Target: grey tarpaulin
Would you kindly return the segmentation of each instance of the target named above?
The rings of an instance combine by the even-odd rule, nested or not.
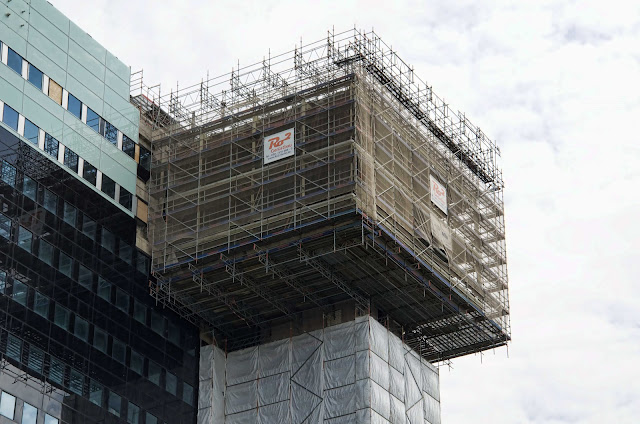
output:
[[[438,370],[405,345],[400,339],[371,317],[360,317],[355,320],[298,336],[226,354],[217,347],[209,346],[201,348],[198,424],[353,424],[440,424],[439,383]]]

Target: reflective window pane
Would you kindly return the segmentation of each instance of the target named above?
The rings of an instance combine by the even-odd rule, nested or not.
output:
[[[54,323],[65,330],[69,330],[70,311],[56,303],[54,311]]]
[[[69,388],[71,391],[79,395],[83,395],[83,386],[84,378],[82,374],[73,369],[72,369],[70,373]]]
[[[96,185],[97,177],[97,169],[92,165],[88,162],[86,161],[84,162],[83,173],[83,178],[89,182],[91,184],[95,186]]]
[[[151,152],[147,149],[142,146],[139,147],[140,150],[139,163],[144,169],[149,170],[150,170],[151,158]]]
[[[175,396],[177,392],[177,377],[173,374],[167,371],[166,374],[166,386],[165,384],[166,391],[170,393]]]
[[[81,119],[82,103],[74,96],[70,93],[69,92],[68,99],[68,111],[70,112],[74,115],[79,119]]]
[[[130,368],[135,372],[141,375],[143,375],[144,360],[142,356],[132,349],[131,351]]]
[[[6,392],[2,392],[0,399],[0,415],[8,418],[12,421],[14,418],[16,398],[12,395]]]
[[[121,397],[113,392],[109,392],[108,403],[108,411],[119,417],[121,413]]]
[[[55,158],[58,158],[59,144],[58,140],[56,139],[52,136],[48,134],[45,134],[45,136],[44,151]]]
[[[122,151],[132,158],[136,157],[135,156],[135,142],[125,135],[123,133],[123,138]]]
[[[13,292],[12,297],[14,301],[23,305],[26,305],[27,297],[27,286],[21,282],[19,281],[14,281],[13,288]]]
[[[31,252],[32,244],[32,233],[24,227],[20,226],[19,229],[18,236],[18,240],[17,242],[18,246],[25,250],[29,252]]]
[[[7,340],[6,352],[6,356],[18,362],[21,362],[22,342],[23,341],[11,334],[9,334]]]
[[[22,64],[23,58],[16,52],[13,49],[9,48],[8,49],[7,65],[16,72],[21,75],[22,75]]]
[[[101,276],[98,279],[98,290],[97,292],[99,297],[109,302],[111,301],[111,285],[108,281],[104,280]]]
[[[102,406],[102,400],[103,386],[93,380],[90,381],[89,394],[89,400],[93,403],[99,406]]]
[[[44,192],[44,197],[43,201],[45,209],[55,214],[57,214],[57,199],[58,199],[57,195],[56,195],[50,191],[45,189]]]
[[[76,315],[75,317],[74,330],[74,335],[80,339],[86,342],[88,341],[89,329],[89,325],[87,320],[83,319]]]
[[[122,187],[120,187],[119,203],[128,210],[131,210],[132,206],[132,202],[133,198],[132,194]]]
[[[178,346],[180,346],[180,327],[174,323],[170,321],[168,323],[168,337],[167,337],[169,341]]]
[[[7,282],[6,273],[5,271],[0,271],[0,294],[4,294],[7,286]]]
[[[39,132],[39,128],[37,126],[27,119],[25,119],[24,137],[28,140],[33,144],[38,145]]]
[[[115,181],[113,180],[105,174],[103,174],[102,177],[102,185],[101,190],[110,197],[113,198],[115,197]]]
[[[139,407],[134,404],[130,402],[129,402],[128,406],[127,415],[127,422],[130,424],[139,424],[140,420],[140,412]]]
[[[33,65],[29,63],[28,78],[29,82],[30,82],[36,87],[40,90],[42,90],[43,84],[43,73],[37,68]]]
[[[101,329],[94,327],[93,346],[98,350],[106,354],[107,350],[107,336],[106,332]]]
[[[114,338],[113,340],[112,349],[112,357],[117,361],[123,364],[126,364],[126,345],[122,342],[121,341]]]
[[[53,256],[54,250],[53,246],[44,240],[40,240],[40,243],[38,255],[39,259],[48,264],[49,265],[53,265]]]
[[[145,305],[134,299],[134,319],[141,323],[146,325],[146,309]]]
[[[49,379],[53,382],[62,385],[64,380],[64,375],[65,367],[63,363],[55,358],[51,358],[51,361],[49,371]]]
[[[117,145],[118,133],[118,132],[117,128],[108,122],[105,121],[104,125],[105,125],[104,135],[106,139],[112,143],[112,144]]]
[[[78,155],[70,149],[69,148],[65,148],[64,157],[64,165],[68,167],[73,171],[77,173],[78,171]]]
[[[1,175],[0,177],[4,182],[13,187],[15,187],[16,179],[16,168],[3,160],[0,171]]]
[[[36,291],[34,301],[34,311],[39,315],[45,318],[48,318],[49,306],[49,298]]]
[[[29,346],[29,352],[28,357],[27,366],[38,373],[42,373],[44,362],[44,352],[41,350],[33,346]]]
[[[153,331],[162,336],[164,336],[165,324],[165,320],[164,316],[163,316],[154,310],[152,310],[151,313],[151,327]]]
[[[188,404],[192,406],[193,406],[193,387],[187,383],[183,383],[183,401]]]
[[[22,419],[22,423],[20,424],[36,424],[37,420],[38,413],[38,409],[35,407],[25,402],[23,405]]]
[[[158,424],[158,419],[154,416],[151,414],[147,412],[146,415],[146,419],[145,424]]]
[[[127,243],[122,240],[120,240],[119,247],[119,257],[127,263],[132,265],[132,251],[131,247]]]
[[[89,126],[95,131],[99,133],[100,131],[100,119],[99,115],[95,113],[92,109],[88,108],[87,109],[87,118],[86,122],[88,126]]]
[[[105,228],[103,227],[101,231],[102,232],[101,239],[101,243],[102,247],[109,251],[109,252],[114,253],[115,249],[115,239],[113,234]]]
[[[150,381],[159,386],[160,385],[160,381],[161,369],[159,365],[154,362],[150,360],[149,359],[149,364],[148,377],[149,381]]]
[[[72,226],[75,226],[76,220],[76,208],[71,205],[71,204],[65,202],[64,207],[64,216],[63,218],[65,222]]]
[[[19,130],[18,129],[18,112],[5,103],[4,105],[3,118],[3,122],[15,131]]]
[[[82,265],[79,265],[78,270],[78,283],[89,290],[92,290],[93,282],[93,273],[89,269]]]
[[[88,217],[89,216],[85,215],[84,214],[83,219],[82,231],[85,235],[93,240],[95,240],[96,229],[97,227],[96,222]]]
[[[61,252],[60,251],[59,258],[58,268],[61,273],[67,276],[71,277],[72,273],[72,258],[65,254]]]
[[[119,289],[116,289],[116,300],[115,304],[117,308],[127,313],[129,309],[129,297],[126,293]]]
[[[59,420],[47,414],[45,414],[45,419],[44,424],[59,424]]]
[[[11,220],[9,217],[1,213],[0,214],[0,236],[1,236],[8,239],[10,238]]]
[[[27,197],[34,201],[36,201],[37,195],[37,186],[38,188],[36,181],[25,175],[23,179],[23,194]]]

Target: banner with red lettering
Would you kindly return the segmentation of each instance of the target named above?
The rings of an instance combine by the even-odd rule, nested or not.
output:
[[[269,136],[264,137],[264,164],[271,163],[284,158],[289,157],[294,155],[295,147],[294,142],[295,138],[294,127]]]
[[[430,182],[431,190],[430,188],[431,201],[441,210],[447,215],[447,195],[445,186],[441,184],[430,174]]]

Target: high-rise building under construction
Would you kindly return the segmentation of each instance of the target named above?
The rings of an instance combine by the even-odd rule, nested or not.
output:
[[[456,357],[504,345],[510,340],[508,290],[499,148],[461,113],[452,111],[375,33],[350,30],[295,49],[186,88],[147,87],[140,72],[134,73],[44,0],[0,4],[0,140],[3,146],[0,171],[0,423],[199,423],[441,423],[438,366]]]

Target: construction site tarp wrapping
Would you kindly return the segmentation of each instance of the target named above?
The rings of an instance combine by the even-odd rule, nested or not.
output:
[[[208,346],[201,349],[198,424],[266,424],[375,423],[440,424],[439,383],[439,371],[371,317],[365,316],[352,321],[290,338],[226,354],[218,347]]]

